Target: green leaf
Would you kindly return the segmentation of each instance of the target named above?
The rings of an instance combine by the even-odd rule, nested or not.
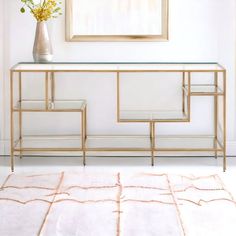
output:
[[[30,5],[35,5],[33,0],[29,0],[29,2],[32,4]]]
[[[20,10],[22,12],[20,13],[25,13],[25,10],[23,6]]]
[[[57,8],[55,8],[53,12],[58,12],[62,9],[59,7]]]

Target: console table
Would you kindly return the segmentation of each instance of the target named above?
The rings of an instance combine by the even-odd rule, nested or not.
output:
[[[76,152],[81,153],[83,157],[83,164],[86,165],[86,154],[90,152],[150,152],[151,164],[154,165],[154,160],[156,155],[164,152],[211,152],[216,158],[220,155],[223,156],[223,170],[226,171],[226,71],[222,66],[217,63],[117,63],[49,63],[45,64],[29,63],[19,63],[11,68],[10,74],[11,118],[11,170],[14,171],[14,155],[22,157],[25,154],[32,153],[65,152],[63,153]],[[92,73],[114,73],[116,79],[117,93],[115,94],[117,103],[117,122],[133,123],[140,122],[149,124],[149,133],[142,136],[95,136],[87,134],[87,106],[93,106],[93,104],[87,104],[86,100],[60,100],[55,98],[55,85],[57,81],[57,75],[61,73],[68,73],[68,77],[72,73],[79,73],[85,72]],[[164,80],[165,74],[175,74],[182,77],[178,89],[181,89],[182,93],[181,109],[173,110],[167,110],[132,109],[128,110],[123,108],[121,103],[122,95],[121,77],[125,74],[149,73],[158,74],[162,73]],[[214,134],[204,135],[163,135],[160,136],[156,130],[156,124],[163,122],[167,123],[174,122],[191,122],[191,98],[194,96],[212,96],[214,101]],[[57,136],[59,135],[41,136],[36,134],[32,136],[24,135],[24,131],[22,127],[22,114],[27,113],[37,113],[42,112],[55,113],[68,112],[79,113],[82,118],[78,122],[81,128],[78,135]],[[24,95],[22,92],[22,77],[27,75],[27,73],[40,73],[44,82],[44,92],[42,100],[30,99],[24,99]],[[208,75],[212,78],[211,82],[202,80],[192,80],[193,74],[204,75]]]

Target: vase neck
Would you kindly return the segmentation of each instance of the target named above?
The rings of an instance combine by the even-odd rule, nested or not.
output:
[[[48,23],[45,21],[37,21],[37,25],[44,25]]]

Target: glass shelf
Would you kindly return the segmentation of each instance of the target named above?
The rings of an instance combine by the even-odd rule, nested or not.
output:
[[[146,136],[88,136],[88,137],[86,141],[86,150],[91,151],[149,151],[151,146],[150,139],[150,137]]]
[[[16,140],[15,151],[47,151],[53,151],[57,152],[64,151],[82,151],[81,144],[81,136],[23,136],[22,140]],[[150,137],[146,136],[110,136],[88,136],[86,140],[86,148],[85,146],[86,151],[150,151],[151,144],[150,141]]]
[[[219,141],[217,142],[214,137],[210,136],[187,136],[189,135],[181,136],[174,135],[172,136],[155,136],[155,151],[159,152],[162,151],[166,152],[173,151],[186,152],[219,151],[223,151],[222,146]],[[15,143],[15,151],[26,151],[30,152],[39,151],[50,151],[61,152],[68,151],[66,152],[82,151],[81,141],[81,137],[78,135],[68,135],[66,136],[23,136],[22,140],[17,140]],[[85,151],[124,151],[122,152],[131,151],[151,151],[151,140],[149,136],[130,136],[104,135],[102,136],[88,136],[85,143]]]
[[[148,122],[152,121],[159,122],[188,122],[188,116],[182,111],[177,110],[157,111],[151,111],[139,110],[135,111],[129,110],[121,110],[120,113],[119,122]]]
[[[178,136],[174,135],[172,136],[156,136],[155,143],[155,149],[158,151],[215,151],[215,150],[219,151],[223,151],[222,146],[219,141],[215,141],[217,140],[212,136]]]
[[[218,87],[214,85],[191,85],[190,88],[190,95],[193,96],[205,96],[224,95],[223,91]],[[187,94],[188,92],[188,86],[186,85],[185,84],[184,88],[186,92]]]
[[[36,136],[24,136],[23,135],[22,140],[17,140],[15,143],[15,151],[56,151],[82,151],[81,138],[80,136],[52,136],[42,136],[38,135]]]
[[[42,111],[49,112],[60,112],[58,111],[74,112],[72,111],[78,112],[82,111],[85,107],[86,106],[86,102],[83,100],[68,100],[49,102],[49,105],[47,110],[46,107],[45,101],[41,100],[23,100],[22,102],[18,102],[16,106],[14,107],[14,111],[31,112],[39,111],[40,112],[44,112]]]

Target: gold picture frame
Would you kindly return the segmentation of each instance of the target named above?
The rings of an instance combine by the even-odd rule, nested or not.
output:
[[[169,37],[168,27],[169,9],[169,0],[147,0],[142,2],[131,0],[124,1],[116,0],[66,0],[66,41],[71,42],[87,42],[92,41],[96,42],[103,41],[168,41]],[[142,4],[146,4],[144,8]]]

